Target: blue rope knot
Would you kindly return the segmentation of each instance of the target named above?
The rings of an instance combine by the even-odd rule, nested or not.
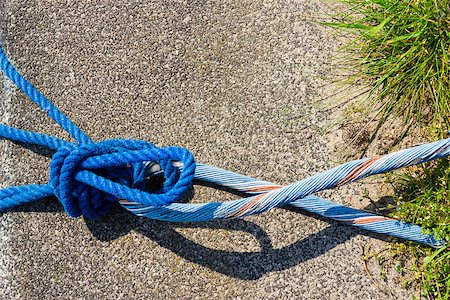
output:
[[[67,213],[73,217],[84,215],[89,218],[97,218],[105,214],[109,207],[120,198],[131,202],[156,207],[170,204],[180,199],[187,190],[191,187],[195,171],[195,161],[192,154],[186,149],[178,147],[159,148],[150,143],[142,141],[121,139],[111,140],[95,143],[79,128],[46,98],[11,65],[2,48],[0,46],[0,66],[3,72],[27,95],[79,143],[75,144],[44,134],[27,131],[0,124],[0,137],[23,143],[37,145],[51,149],[56,150],[50,166],[50,180],[49,184],[38,185],[34,184],[0,189],[0,210],[54,195],[59,199]],[[146,183],[146,165],[149,161],[159,164],[164,171],[164,183],[161,188],[150,191]],[[176,160],[183,164],[182,168],[176,168],[173,164]]]
[[[82,215],[94,219],[99,217],[106,213],[110,206],[119,199],[123,199],[147,205],[158,206],[170,204],[180,199],[192,184],[195,170],[195,163],[192,153],[183,148],[177,147],[159,148],[150,143],[141,141],[119,139],[78,145],[71,144],[59,148],[53,157],[50,166],[50,183],[56,196],[62,204],[68,215],[75,217]],[[146,166],[144,162],[157,162],[164,171],[164,183],[161,188],[151,193],[146,185]],[[172,165],[174,161],[181,161],[184,165],[181,171]]]
[[[50,183],[54,193],[70,216],[77,217],[81,215],[95,219],[106,213],[113,202],[123,199],[147,205],[158,206],[170,204],[180,199],[192,184],[195,170],[195,162],[193,156],[188,150],[178,147],[159,148],[147,142],[132,140],[117,139],[100,142],[77,145],[71,144],[60,147],[54,155],[50,167]],[[146,185],[146,166],[145,162],[153,162],[159,164],[164,172],[164,182],[162,187],[151,193]],[[173,166],[173,161],[179,161],[183,163],[182,170]]]
[[[98,218],[108,211],[113,202],[123,199],[147,205],[158,206],[170,204],[180,199],[192,184],[195,170],[195,162],[192,154],[184,148],[176,147],[157,148],[152,144],[147,142],[132,140],[117,139],[100,142],[77,145],[71,144],[60,147],[54,155],[50,167],[50,183],[54,193],[70,216],[75,217],[83,215],[89,218]],[[164,171],[164,183],[162,187],[151,193],[146,185],[146,162],[157,162]],[[172,165],[174,161],[181,161],[183,165],[182,171]]]

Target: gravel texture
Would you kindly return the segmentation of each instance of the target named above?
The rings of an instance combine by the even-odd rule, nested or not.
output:
[[[332,144],[341,143],[332,135],[325,135],[322,130],[330,120],[329,113],[319,113],[313,104],[323,96],[326,83],[321,79],[330,72],[330,58],[337,44],[317,23],[309,21],[325,9],[319,1],[93,1],[35,0],[31,1],[2,0],[2,41],[9,56],[18,69],[87,133],[96,140],[122,137],[148,140],[160,145],[177,145],[189,148],[199,161],[282,184],[286,184],[336,165]],[[55,199],[48,199],[2,215],[0,221],[0,299],[314,299],[404,299],[408,293],[390,280],[377,287],[364,270],[361,248],[369,243],[383,245],[379,238],[342,225],[290,210],[280,209],[241,220],[195,224],[171,224],[136,217],[118,208],[99,221],[68,218]],[[8,142],[0,141],[2,185],[44,183],[48,180],[49,156],[43,149],[26,149]],[[67,135],[8,81],[3,79],[0,108],[3,123],[68,139]],[[353,185],[329,194],[334,200],[362,207],[361,186]],[[194,201],[229,199],[235,196],[196,186]]]

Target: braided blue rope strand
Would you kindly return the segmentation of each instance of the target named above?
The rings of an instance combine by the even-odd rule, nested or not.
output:
[[[50,185],[46,184],[47,185],[28,185],[11,187],[0,190],[0,211],[6,210],[12,207],[43,199],[47,197],[53,196],[53,190]]]
[[[23,143],[37,145],[53,150],[57,150],[62,147],[67,147],[73,144],[58,138],[51,136],[47,135],[23,130],[0,124],[0,133],[1,137],[9,140]]]
[[[83,132],[66,116],[45,97],[28,81],[13,67],[5,54],[3,49],[0,46],[0,67],[7,77],[18,87],[34,102],[38,105],[54,120],[66,131],[80,143],[90,143],[93,141]]]

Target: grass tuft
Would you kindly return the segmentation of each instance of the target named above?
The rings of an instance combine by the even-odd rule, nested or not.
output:
[[[394,196],[398,205],[398,207],[394,217],[404,220],[411,223],[419,224],[429,232],[434,234],[450,243],[450,164],[448,159],[442,159],[436,162],[426,164],[406,171],[400,175],[395,176],[394,186],[397,191]]]
[[[450,1],[444,0],[337,0],[350,8],[339,14],[335,22],[321,23],[335,28],[352,31],[357,37],[342,48],[345,66],[352,73],[345,78],[346,83],[367,83],[370,88],[368,96],[363,98],[359,104],[365,110],[366,116],[372,116],[377,123],[375,133],[392,117],[401,118],[399,132],[407,132],[413,125],[422,128],[426,126],[441,128],[445,133],[450,123],[450,18]]]
[[[365,119],[359,134],[367,138],[366,144],[372,143],[379,130],[384,130],[389,123],[396,128],[396,143],[409,134],[411,128],[419,128],[422,134],[432,138],[441,138],[447,135],[450,122],[450,0],[336,0],[344,5],[345,9],[341,10],[332,22],[321,23],[339,30],[355,34],[341,49],[342,59],[340,73],[345,73],[342,83],[368,87],[368,92],[349,104],[351,111],[347,117],[353,121],[362,114]],[[448,158],[436,162],[428,163],[391,176],[391,181],[396,190],[394,197],[397,204],[391,216],[425,227],[427,233],[432,233],[447,242],[447,246],[437,250],[411,243],[400,243],[393,247],[392,260],[400,260],[400,270],[405,266],[414,274],[412,281],[406,283],[419,282],[422,288],[420,298],[449,300],[450,296],[450,166]]]
[[[427,231],[446,241],[447,246],[436,250],[408,243],[396,250],[407,255],[399,256],[413,264],[410,270],[415,273],[415,280],[421,283],[423,295],[428,299],[450,299],[450,175],[450,163],[448,159],[441,160],[410,169],[406,172],[399,175],[392,175],[391,180],[396,191],[394,198],[398,205],[391,216],[395,218],[399,218],[408,222],[420,225]]]

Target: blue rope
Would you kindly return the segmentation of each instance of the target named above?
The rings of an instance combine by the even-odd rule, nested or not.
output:
[[[34,102],[75,139],[78,143],[72,143],[48,135],[23,130],[0,124],[0,137],[18,142],[37,145],[56,151],[50,165],[50,180],[48,184],[40,185],[27,185],[7,188],[0,191],[0,209],[3,210],[54,195],[59,199],[68,215],[75,217],[82,215],[95,219],[105,214],[110,206],[119,199],[138,201],[143,204],[155,207],[170,204],[180,199],[192,184],[195,170],[195,162],[193,156],[188,150],[178,147],[159,148],[150,143],[142,141],[119,139],[94,143],[90,138],[45,97],[10,64],[3,50],[0,47],[0,62],[1,68],[8,78],[13,82]],[[146,173],[145,166],[145,161],[153,161],[164,167],[164,185],[160,190],[149,193],[145,184]],[[181,161],[185,167],[181,171],[173,166],[173,161]]]
[[[11,65],[2,49],[0,47],[0,62],[2,71],[34,102],[75,139],[76,143],[65,141],[48,135],[23,130],[0,124],[0,138],[5,138],[13,141],[41,146],[55,151],[50,166],[50,179],[48,184],[11,187],[0,190],[0,211],[16,206],[51,196],[56,196],[62,204],[68,215],[75,217],[82,215],[94,219],[104,215],[114,202],[119,202],[125,208],[136,215],[172,222],[187,222],[237,218],[260,213],[286,204],[361,228],[371,231],[390,235],[435,247],[442,247],[445,242],[423,232],[421,227],[396,220],[336,204],[312,194],[322,190],[332,188],[370,176],[432,160],[450,155],[450,138],[395,152],[378,158],[354,160],[283,187],[278,185],[210,166],[195,163],[193,156],[188,150],[178,147],[159,148],[148,142],[142,141],[120,139],[94,142],[35,88]],[[224,202],[196,203],[176,203],[192,185],[193,179],[248,194],[250,197]],[[149,190],[147,178],[156,174],[163,174],[164,178],[162,186],[154,192]],[[156,171],[151,170],[152,165],[159,165],[162,170]],[[153,172],[147,175],[147,170]]]
[[[66,116],[57,108],[44,96],[28,81],[13,67],[1,47],[0,48],[0,65],[2,70],[9,79],[18,87],[34,102],[39,106],[54,120],[65,130],[80,143],[85,144],[93,141]]]

